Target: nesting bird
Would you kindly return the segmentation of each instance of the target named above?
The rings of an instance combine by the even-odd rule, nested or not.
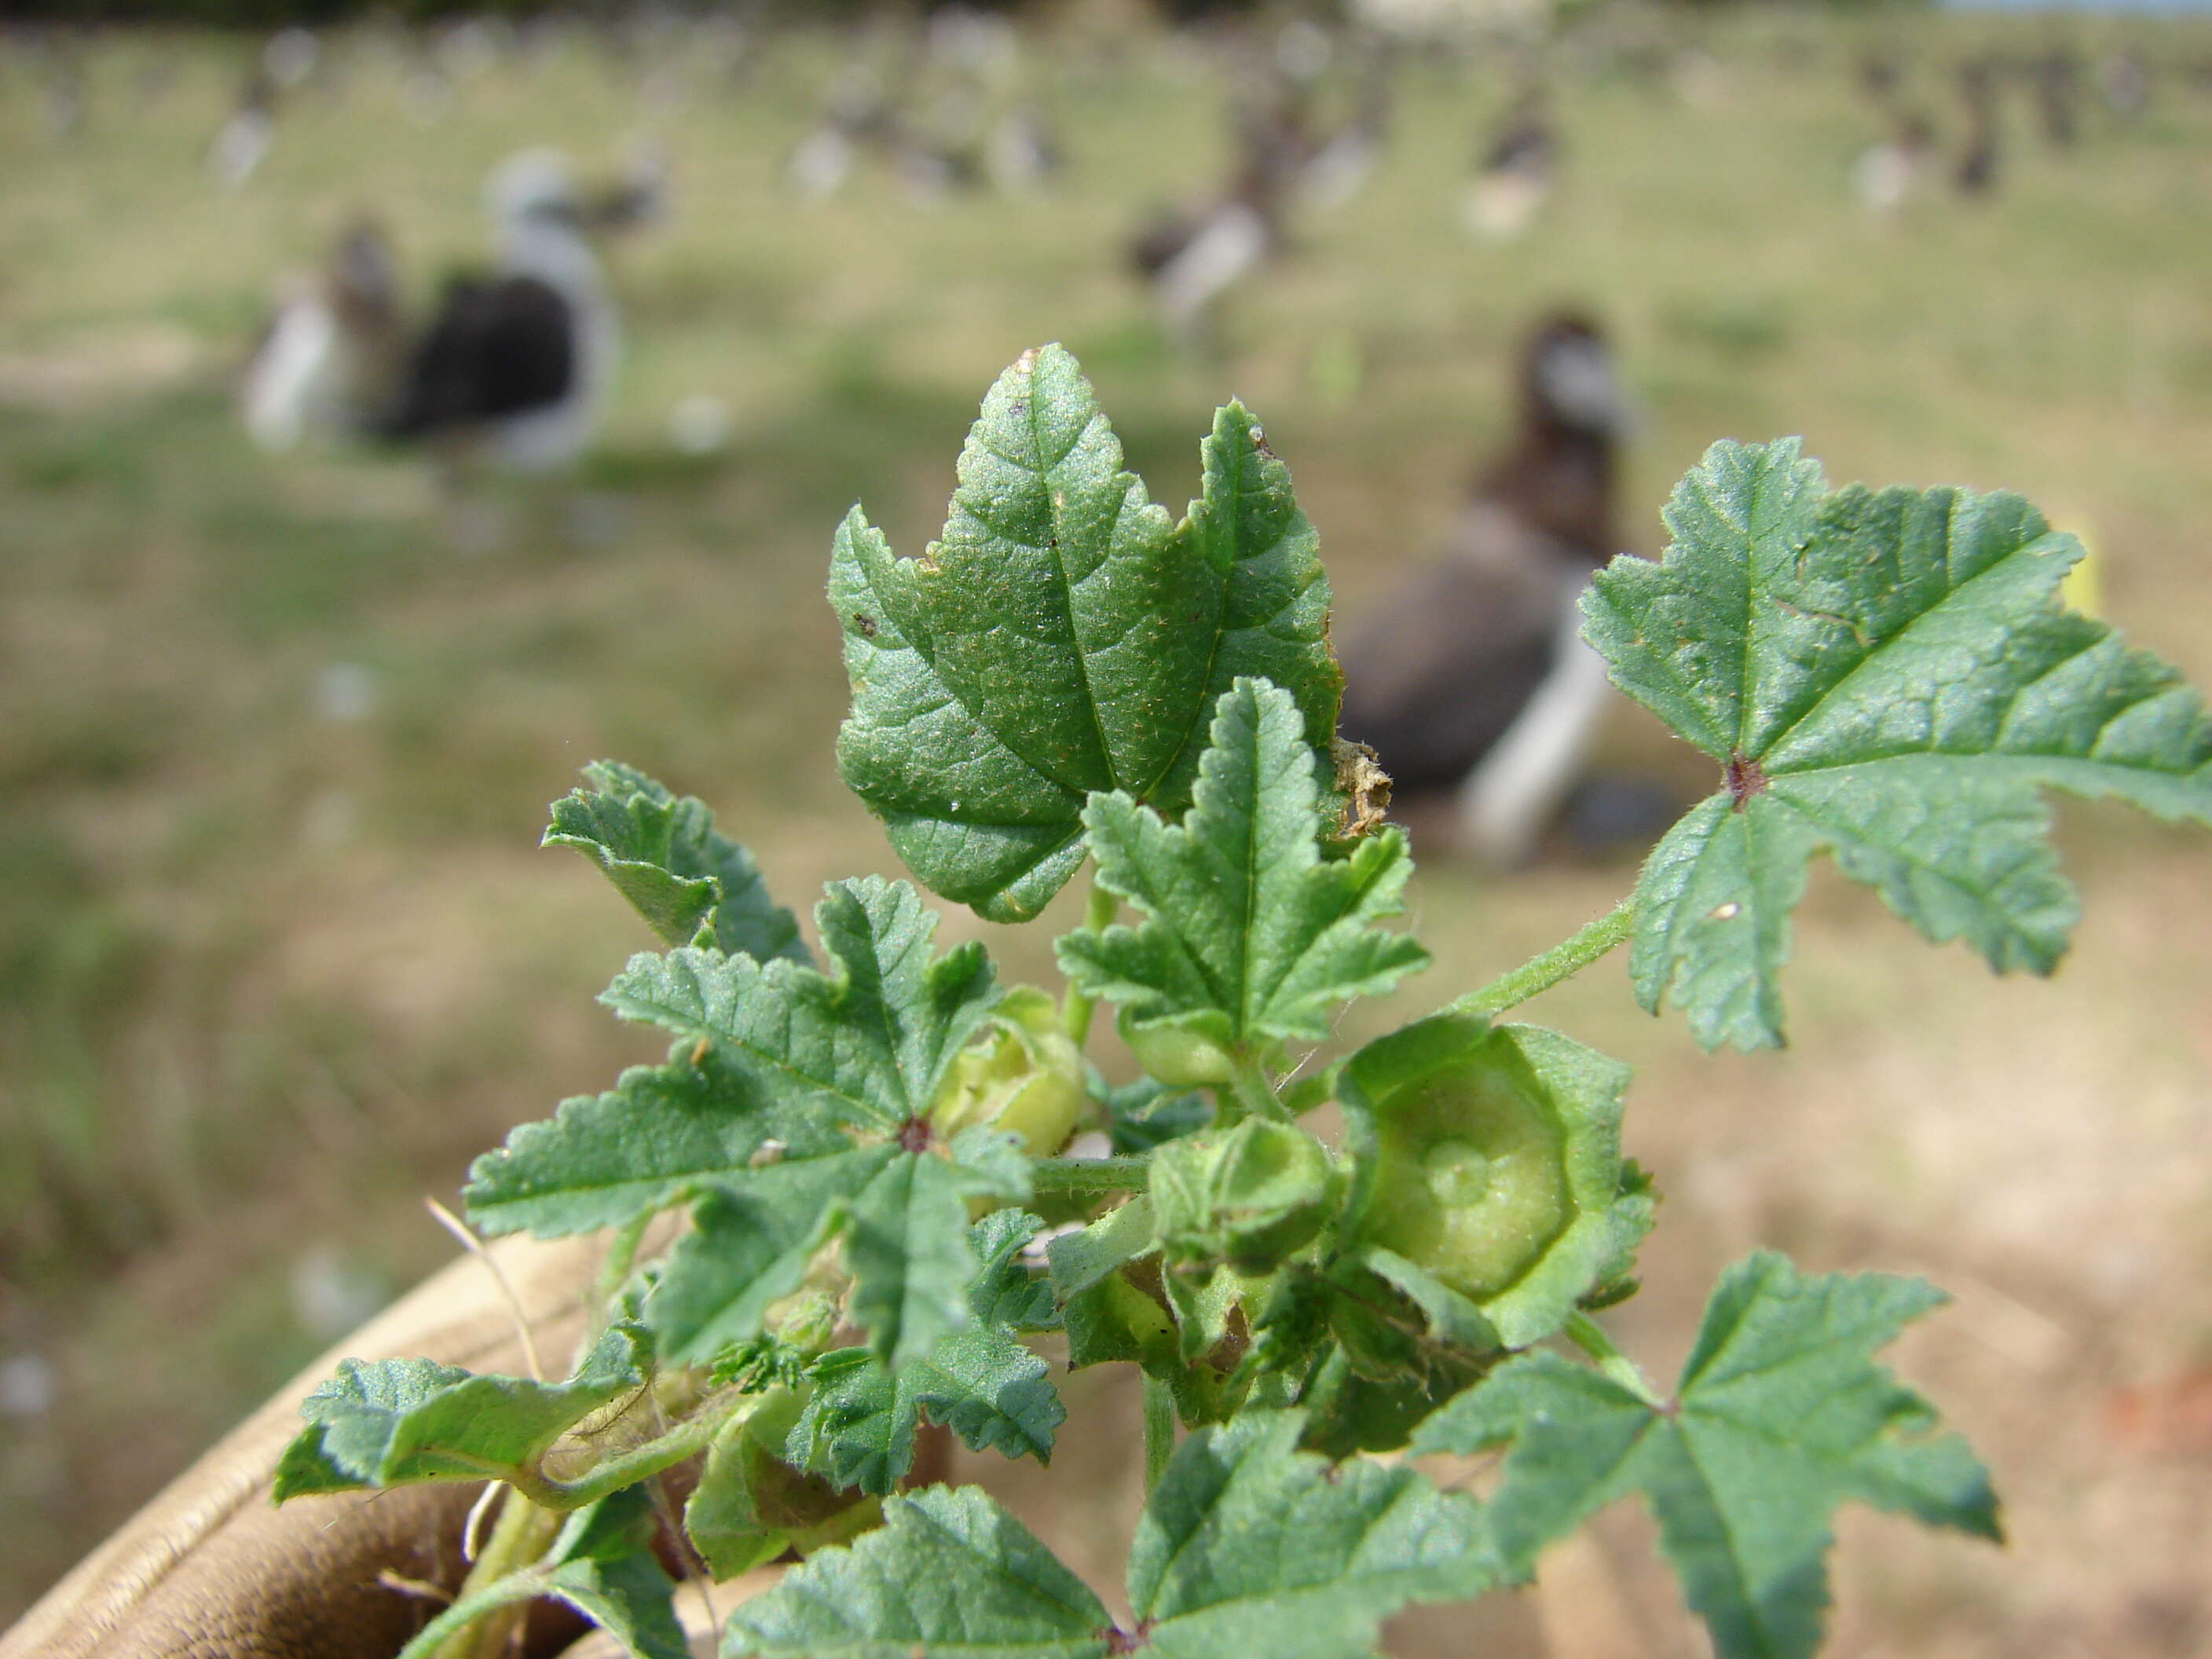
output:
[[[1484,861],[1507,866],[1526,859],[1573,786],[1608,696],[1603,664],[1580,637],[1577,599],[1595,569],[1616,550],[1613,503],[1617,446],[1626,423],[1626,405],[1603,337],[1589,319],[1565,314],[1542,324],[1528,336],[1518,362],[1518,425],[1509,448],[1479,476],[1440,557],[1415,573],[1364,618],[1341,652],[1346,683],[1340,732],[1375,749],[1401,804],[1449,802],[1461,842]]]
[[[580,452],[592,436],[615,366],[618,345],[617,319],[581,222],[582,202],[563,158],[553,152],[531,149],[503,161],[488,181],[487,198],[498,244],[492,273],[449,281],[439,309],[416,343],[377,431],[387,439],[434,442],[450,458],[480,454],[513,471],[543,471],[565,465]]]

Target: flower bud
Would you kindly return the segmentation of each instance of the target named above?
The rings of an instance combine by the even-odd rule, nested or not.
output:
[[[1060,1026],[1056,1006],[1035,988],[1018,987],[1009,992],[995,1011],[990,1034],[955,1057],[941,1085],[930,1116],[935,1134],[946,1139],[971,1127],[987,1126],[1017,1133],[1030,1157],[1051,1156],[1067,1141],[1086,1105],[1085,1069],[1080,1052]]]
[[[1267,1273],[1316,1237],[1328,1216],[1335,1183],[1334,1166],[1326,1150],[1310,1134],[1291,1125],[1251,1118],[1223,1133],[1201,1135],[1164,1146],[1153,1155],[1150,1189],[1164,1252],[1170,1263],[1226,1263],[1241,1273]]]
[[[1148,1075],[1174,1088],[1185,1089],[1226,1084],[1234,1073],[1231,1058],[1221,1045],[1198,1032],[1179,1025],[1138,1023],[1125,1008],[1117,1018],[1117,1032]]]

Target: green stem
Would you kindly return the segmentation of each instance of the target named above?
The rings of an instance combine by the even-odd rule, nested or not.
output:
[[[490,1534],[472,1565],[455,1600],[459,1601],[538,1562],[552,1545],[563,1522],[560,1515],[528,1501],[520,1491],[510,1488],[503,1498]],[[520,1610],[510,1605],[457,1626],[434,1649],[433,1659],[493,1659],[506,1650]]]
[[[1171,1392],[1164,1382],[1147,1374],[1143,1378],[1142,1406],[1145,1456],[1144,1467],[1145,1489],[1148,1498],[1157,1486],[1174,1452],[1176,1419]]]
[[[1656,1409],[1663,1407],[1663,1401],[1638,1366],[1616,1347],[1604,1331],[1587,1315],[1578,1310],[1570,1315],[1563,1334],[1594,1361],[1601,1374]]]
[[[1065,1031],[1079,1049],[1087,1042],[1094,1008],[1094,1000],[1070,983],[1063,1005],[1062,1015]],[[1113,925],[1118,907],[1115,896],[1097,882],[1095,872],[1086,906],[1084,930],[1095,933],[1102,933]]]
[[[1245,1113],[1279,1122],[1292,1121],[1291,1114],[1281,1100],[1260,1063],[1240,1056],[1234,1060],[1231,1086],[1235,1102]]]
[[[1636,921],[1632,898],[1624,899],[1609,912],[1580,929],[1569,939],[1487,984],[1446,1006],[1441,1013],[1494,1016],[1556,986],[1610,952],[1628,939]]]
[[[1045,1158],[1031,1165],[1033,1185],[1037,1193],[1085,1198],[1144,1189],[1149,1183],[1149,1158],[1139,1156],[1090,1158]]]

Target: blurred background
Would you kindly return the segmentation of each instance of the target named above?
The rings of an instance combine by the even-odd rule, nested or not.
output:
[[[890,854],[830,760],[846,692],[823,585],[831,530],[856,498],[908,552],[933,535],[981,392],[1024,347],[1059,338],[1080,357],[1153,496],[1181,510],[1213,405],[1242,396],[1295,473],[1350,640],[1471,534],[1470,493],[1518,512],[1534,423],[1515,391],[1530,331],[1565,308],[1610,355],[1592,532],[1654,555],[1666,489],[1713,439],[1802,434],[1833,478],[2020,489],[2096,549],[2090,605],[2206,684],[2212,659],[2212,18],[2167,15],[1428,0],[1221,7],[1079,0],[999,11],[815,5],[478,10],[200,0],[13,4],[0,38],[0,1626],[295,1369],[452,1252],[418,1200],[453,1197],[471,1154],[659,1047],[591,1001],[644,931],[582,860],[536,849],[545,805],[590,758],[617,756],[709,801],[792,905]],[[1936,950],[1822,869],[1800,915],[1789,1051],[1714,1058],[1634,1009],[1614,959],[1532,1011],[1638,1066],[1626,1139],[1668,1195],[1641,1298],[1609,1319],[1650,1370],[1672,1371],[1718,1265],[1761,1243],[1818,1267],[1923,1273],[1956,1296],[1895,1358],[1976,1442],[2008,1501],[2006,1552],[1845,1516],[1835,1654],[2180,1656],[2212,1650],[2212,890],[2203,845],[2127,814],[2066,806],[2059,833],[2087,916],[2055,981],[1996,981],[1958,948]],[[1436,1006],[1611,905],[1666,810],[1711,787],[1705,764],[1618,699],[1599,706],[1567,799],[1510,867],[1475,859],[1449,812],[1417,820],[1413,918],[1438,963],[1345,1036]],[[1704,1650],[1632,1510],[1551,1557],[1537,1589],[1399,1624],[1405,1655],[1691,1656]],[[967,1462],[1103,1585],[1137,1498],[1120,1395],[1085,1382],[1054,1474]],[[957,913],[945,933],[988,938],[1010,979],[1046,971],[1051,929],[998,930]]]

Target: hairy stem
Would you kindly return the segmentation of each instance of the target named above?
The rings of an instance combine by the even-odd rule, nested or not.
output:
[[[1553,948],[1445,1006],[1440,1012],[1496,1015],[1556,986],[1606,955],[1629,939],[1635,918],[1632,897],[1629,897]]]
[[[1595,1362],[1601,1373],[1656,1409],[1664,1403],[1638,1366],[1616,1347],[1604,1331],[1586,1314],[1577,1311],[1571,1314],[1562,1333]]]
[[[1245,1114],[1280,1122],[1291,1122],[1293,1116],[1279,1095],[1261,1063],[1239,1056],[1234,1060],[1231,1087],[1234,1103]]]
[[[1062,1006],[1064,1029],[1079,1048],[1088,1040],[1094,1007],[1093,999],[1070,983]],[[1115,922],[1118,901],[1097,879],[1095,872],[1086,905],[1084,930],[1095,933],[1103,933]]]
[[[559,1514],[530,1502],[520,1491],[508,1488],[491,1533],[455,1598],[458,1601],[537,1563],[557,1537],[563,1519]],[[432,1659],[495,1659],[506,1651],[522,1611],[519,1603],[499,1607],[452,1631],[434,1650]]]
[[[1172,1395],[1166,1383],[1147,1374],[1143,1378],[1142,1404],[1145,1456],[1144,1469],[1145,1490],[1148,1498],[1157,1486],[1175,1450],[1176,1419]]]
[[[1092,1158],[1055,1158],[1038,1160],[1030,1167],[1033,1184],[1036,1192],[1085,1198],[1144,1189],[1149,1182],[1149,1158],[1139,1156]]]

